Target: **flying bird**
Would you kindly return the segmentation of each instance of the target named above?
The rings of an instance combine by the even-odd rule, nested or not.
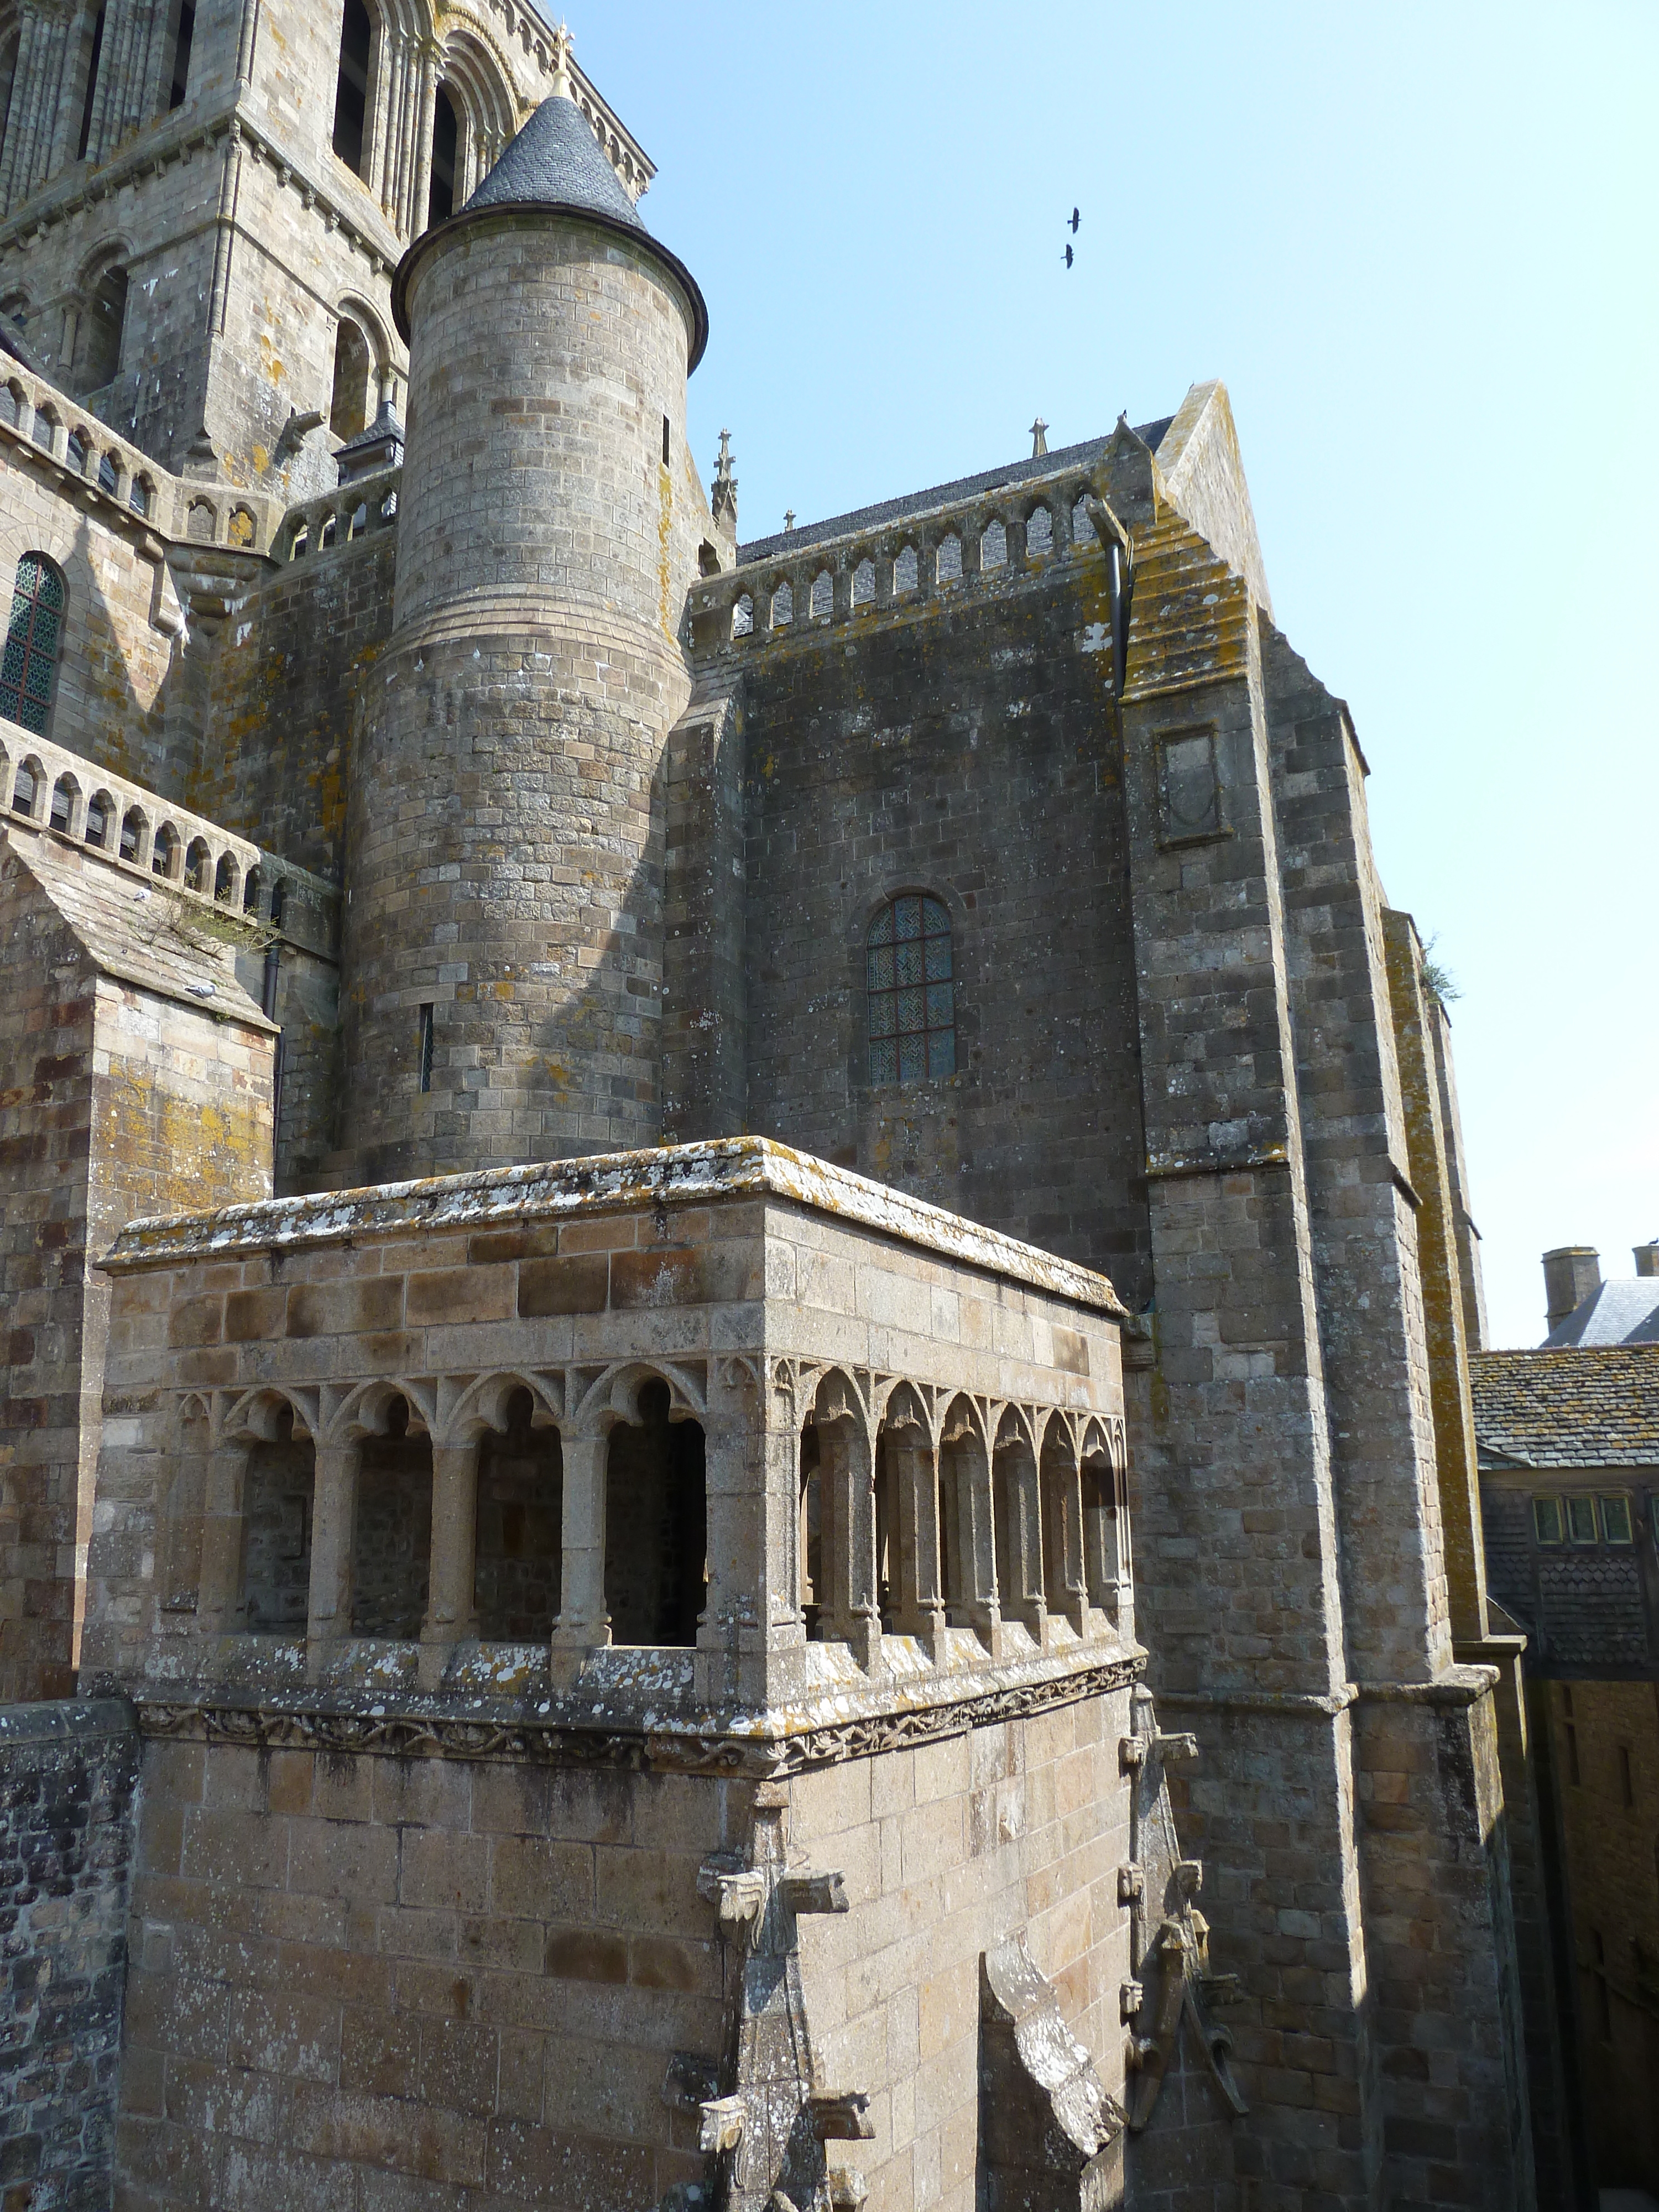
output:
[[[1074,236],[1079,228],[1080,219],[1079,210],[1074,206],[1070,220],[1070,228]]]
[[[1068,270],[1073,264],[1073,248],[1068,242],[1065,248],[1065,262]]]

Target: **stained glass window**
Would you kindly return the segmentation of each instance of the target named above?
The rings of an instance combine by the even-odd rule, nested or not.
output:
[[[16,570],[9,629],[0,667],[0,713],[33,732],[45,733],[58,653],[65,593],[62,574],[45,555],[30,551],[21,558]]]
[[[874,1085],[907,1083],[952,1075],[956,1068],[952,953],[949,914],[939,900],[912,893],[890,901],[878,915],[868,933],[866,961],[870,1081]]]

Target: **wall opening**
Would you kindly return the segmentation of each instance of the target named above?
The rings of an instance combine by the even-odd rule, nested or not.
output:
[[[418,1089],[422,1095],[431,1091],[434,1054],[434,1006],[424,1003],[419,1010],[418,1042]]]
[[[671,464],[671,428],[669,417],[665,414],[661,422],[661,462],[665,468]]]
[[[801,1432],[799,1455],[799,1522],[798,1535],[798,1595],[808,1640],[823,1640],[823,1527],[820,1438],[817,1425],[809,1423]]]
[[[615,1644],[692,1646],[707,1594],[704,1436],[694,1420],[670,1420],[670,1395],[665,1383],[651,1381],[639,1393],[640,1422],[617,1425],[610,1437],[607,1455],[605,1596]]]
[[[169,112],[181,106],[186,99],[195,24],[195,9],[191,0],[180,0],[174,37],[168,103]]]
[[[343,316],[337,324],[329,427],[336,436],[345,441],[359,435],[368,427],[373,355],[367,336],[350,318]]]
[[[447,88],[441,85],[436,91],[427,219],[428,228],[447,219],[454,212],[456,177],[459,137],[458,117]]]
[[[1088,1603],[1115,1615],[1120,1581],[1119,1533],[1115,1476],[1109,1460],[1101,1452],[1090,1452],[1083,1461],[1081,1485],[1085,1580]]]
[[[84,840],[89,845],[100,848],[106,848],[112,815],[112,801],[107,793],[98,793],[88,801],[84,828]]]
[[[76,379],[76,392],[101,392],[122,370],[122,331],[126,329],[126,270],[111,263],[93,286],[80,322],[80,356]]]
[[[70,833],[76,799],[78,795],[78,787],[73,778],[67,774],[59,778],[53,789],[49,816],[49,824],[52,829],[67,836]]]
[[[363,173],[368,83],[373,46],[373,24],[364,0],[344,0],[332,137],[333,152],[356,174]]]
[[[88,149],[106,25],[106,9],[100,5],[94,17],[86,75],[82,111],[77,142],[76,161],[84,159]]]
[[[244,1479],[241,1595],[246,1626],[250,1633],[303,1632],[307,1620],[315,1486],[315,1450],[309,1437],[295,1437],[293,1409],[285,1407],[277,1417],[274,1438],[255,1443],[250,1450]]]
[[[357,1636],[411,1640],[418,1638],[428,1601],[433,1466],[430,1437],[424,1431],[410,1433],[409,1401],[399,1395],[388,1410],[386,1433],[364,1438],[361,1448],[354,1547],[352,1631]]]
[[[484,1641],[546,1642],[561,1604],[562,1491],[562,1445],[556,1428],[533,1425],[534,1402],[528,1389],[519,1388],[507,1400],[502,1430],[487,1431],[480,1441],[477,1492],[475,1597],[479,1636]]]
[[[128,811],[122,822],[118,848],[119,859],[135,865],[138,860],[146,824],[145,817],[137,807]]]

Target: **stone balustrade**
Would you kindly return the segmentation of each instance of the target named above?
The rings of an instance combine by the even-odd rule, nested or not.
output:
[[[9,357],[0,366],[0,433],[76,483],[78,495],[106,524],[163,539],[210,544],[252,553],[266,552],[283,511],[281,501],[252,489],[176,477],[113,431],[76,401]]]
[[[0,823],[19,819],[63,836],[110,866],[147,880],[159,878],[186,899],[218,906],[322,951],[330,951],[337,933],[338,892],[322,878],[9,720],[0,717]]]
[[[1091,472],[1073,462],[1053,471],[985,490],[965,499],[830,537],[805,538],[798,553],[782,541],[771,541],[760,556],[693,586],[690,599],[694,640],[700,654],[727,645],[741,651],[817,626],[907,610],[995,579],[1032,574],[1096,553],[1099,544],[1086,504],[1098,488]]]
[[[395,526],[402,465],[352,480],[287,510],[271,549],[278,560],[290,561],[344,546],[370,533]]]

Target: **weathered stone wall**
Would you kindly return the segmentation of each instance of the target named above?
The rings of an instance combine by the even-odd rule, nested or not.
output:
[[[1120,785],[1097,559],[969,580],[968,605],[939,595],[921,608],[868,608],[849,629],[805,619],[752,657],[739,690],[745,770],[746,1125],[1108,1271],[1132,1309],[1150,1295],[1134,976]],[[949,908],[955,972],[957,1074],[912,1085],[872,1085],[865,1009],[866,933],[884,899],[920,889]]]
[[[0,1944],[3,1953],[4,2027],[0,2034],[0,2172],[9,2200],[41,2212],[74,2212],[111,2203],[114,2130],[139,1747],[129,1708],[117,1701],[0,1708]]]
[[[76,900],[107,890],[108,868],[52,831],[0,829],[0,945],[11,983],[0,1013],[0,1219],[3,1220],[8,1368],[3,1387],[4,1550],[0,1553],[0,1684],[8,1698],[67,1694],[78,1649],[78,1592],[92,1522],[109,1288],[94,1263],[134,1214],[185,1210],[211,1191],[222,1202],[269,1194],[271,1153],[270,1032],[241,1018],[217,1019],[206,1006],[234,981],[228,960],[209,948],[179,947],[180,972],[171,979],[112,960],[112,942],[92,920],[76,927]],[[187,998],[185,975],[202,982],[203,1005]]]
[[[1549,1732],[1553,1808],[1563,1844],[1573,2008],[1595,2182],[1601,2187],[1659,2190],[1659,2120],[1650,2087],[1659,2071],[1659,1682],[1575,1680],[1540,1682],[1532,1710]]]

